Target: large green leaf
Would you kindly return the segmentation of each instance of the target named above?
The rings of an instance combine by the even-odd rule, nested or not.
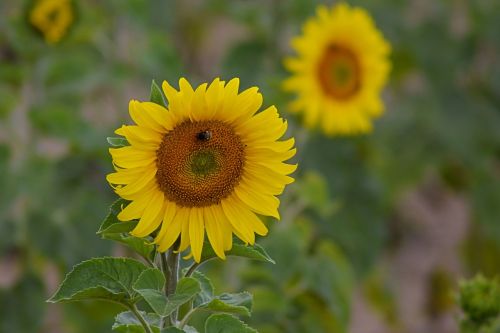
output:
[[[275,262],[260,245],[256,244],[252,245],[245,245],[238,241],[234,239],[232,249],[226,252],[226,255],[234,256],[243,257],[255,260],[268,262],[274,264]],[[205,242],[202,253],[201,261],[205,261],[217,257],[217,256],[209,243]]]
[[[214,293],[214,288],[210,280],[202,273],[198,271],[194,271],[192,275],[193,279],[194,278],[200,283],[201,291],[196,297],[194,301],[194,307],[196,307],[202,304],[205,304],[209,302],[213,299]]]
[[[252,307],[252,295],[246,291],[241,293],[232,294],[226,293],[222,294],[213,299],[209,302],[201,306],[200,305],[200,309],[216,312],[230,313],[239,315],[250,316],[250,312]]]
[[[136,294],[132,287],[143,271],[149,268],[137,260],[126,258],[107,258],[97,258],[85,261],[75,266],[71,272],[69,272],[59,288],[49,301],[54,303],[71,301],[95,299],[116,301],[122,303],[129,303],[134,301]]]
[[[131,231],[137,225],[138,221],[129,221],[125,222],[118,220],[117,215],[121,212],[122,206],[125,207],[129,202],[123,199],[119,199],[113,203],[110,208],[110,212],[102,223],[97,233],[101,235],[107,234],[118,233],[126,233]]]
[[[155,268],[151,268],[142,272],[141,274],[133,286],[134,290],[142,296],[145,300],[157,314],[162,314],[165,308],[167,303],[167,299],[162,290],[165,284],[165,278],[162,272]]]
[[[141,323],[131,311],[127,311],[118,314],[115,319],[115,322],[112,327],[113,330],[120,333],[146,333]],[[159,326],[160,326],[161,319],[158,315],[150,313],[146,313],[142,311],[139,311],[143,317],[153,330],[156,333],[160,332]]]
[[[136,290],[147,289],[162,290],[165,284],[165,278],[163,274],[159,269],[154,268],[150,268],[142,272],[134,284],[132,289]]]
[[[231,315],[227,314],[214,314],[208,318],[205,324],[205,333],[236,333],[234,332],[243,333],[257,333],[256,330],[248,326],[237,318]]]
[[[156,313],[162,316],[168,316],[175,310],[195,297],[201,290],[200,284],[196,279],[188,277],[190,278],[182,278],[178,283],[175,293],[168,298],[164,294],[159,288],[146,288],[142,289],[138,288],[136,290],[146,301]],[[137,287],[141,287],[145,286],[145,283],[141,282]],[[147,279],[152,281],[152,277],[148,276]],[[148,273],[149,276],[152,273]]]

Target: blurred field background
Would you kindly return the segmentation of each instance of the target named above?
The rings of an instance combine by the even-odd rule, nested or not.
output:
[[[93,256],[127,255],[126,249],[99,238],[95,233],[115,197],[104,178],[112,168],[106,140],[119,125],[129,122],[127,107],[130,98],[148,100],[151,81],[169,80],[175,87],[181,75],[199,84],[217,77],[227,80],[239,76],[243,87],[260,86],[266,106],[275,104],[292,125],[289,133],[298,139],[298,179],[282,197],[282,222],[270,221],[271,234],[260,242],[277,262],[276,266],[237,259],[206,264],[204,271],[215,280],[218,292],[246,289],[254,293],[254,315],[246,321],[262,333],[319,333],[458,332],[458,311],[454,295],[459,280],[480,272],[489,277],[500,273],[500,22],[499,0],[412,0],[348,1],[368,9],[393,48],[391,80],[384,94],[387,110],[371,135],[345,138],[327,138],[319,133],[306,131],[286,110],[291,97],[280,90],[280,81],[287,76],[281,59],[290,53],[289,39],[300,31],[301,23],[315,12],[316,5],[333,1],[287,0],[230,0],[142,1],[138,0],[74,1],[76,17],[66,37],[50,46],[28,24],[26,12],[30,2],[0,0],[0,332],[107,333],[119,308],[105,303],[51,305],[44,303],[73,264]]]

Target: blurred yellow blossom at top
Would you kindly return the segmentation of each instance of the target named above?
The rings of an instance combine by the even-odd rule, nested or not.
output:
[[[74,20],[74,14],[72,5],[70,0],[36,0],[33,5],[29,15],[29,21],[35,28],[41,32],[46,42],[51,44],[59,42],[66,34],[70,25],[71,25]]]

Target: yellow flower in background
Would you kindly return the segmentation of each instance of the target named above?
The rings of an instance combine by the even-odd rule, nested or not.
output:
[[[246,243],[254,244],[255,234],[266,235],[268,230],[257,214],[279,218],[278,208],[280,201],[276,196],[282,193],[286,185],[295,181],[289,175],[296,169],[296,165],[282,163],[295,155],[294,138],[278,142],[287,130],[287,122],[282,120],[274,106],[257,113],[262,104],[262,97],[256,86],[239,93],[239,79],[233,79],[227,83],[216,78],[209,86],[205,83],[193,89],[186,79],[180,79],[178,92],[165,81],[162,87],[168,102],[168,110],[158,104],[132,100],[129,105],[129,112],[136,125],[123,126],[114,132],[128,139],[130,146],[110,149],[116,172],[108,175],[107,179],[118,195],[132,202],[119,213],[118,218],[123,221],[139,219],[138,225],[131,233],[138,237],[144,237],[159,229],[154,240],[161,252],[166,251],[180,237],[179,251],[184,251],[189,245],[195,261],[200,261],[205,232],[216,254],[225,259],[225,251],[232,248],[232,233]]]
[[[370,15],[363,9],[349,6],[342,3],[330,9],[322,6],[317,9],[317,17],[309,19],[303,26],[303,35],[292,39],[292,46],[298,56],[285,60],[285,67],[293,73],[283,84],[285,90],[295,93],[297,97],[290,105],[290,112],[302,112],[305,125],[309,128],[319,125],[327,135],[347,135],[368,132],[372,129],[372,119],[381,115],[385,109],[380,94],[387,80],[390,69],[389,55],[390,46],[376,27]]]
[[[30,22],[35,28],[41,32],[46,42],[51,44],[59,42],[67,32],[74,19],[74,14],[71,0],[35,0],[29,15]]]

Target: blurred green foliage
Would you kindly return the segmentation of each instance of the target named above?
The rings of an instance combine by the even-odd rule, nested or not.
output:
[[[218,262],[207,264],[206,270],[220,291],[247,289],[254,294],[254,314],[248,323],[262,332],[348,332],[353,292],[361,286],[371,303],[389,322],[397,323],[399,314],[385,276],[376,266],[383,256],[394,249],[394,238],[406,230],[394,230],[393,219],[404,194],[420,186],[430,173],[445,183],[450,191],[464,197],[471,208],[471,224],[460,254],[466,273],[499,274],[500,264],[500,41],[500,3],[495,0],[461,1],[347,1],[367,8],[392,46],[393,67],[390,86],[385,91],[388,112],[376,122],[374,134],[364,137],[327,139],[318,133],[307,133],[296,119],[286,113],[286,104],[292,97],[280,92],[280,81],[287,75],[281,65],[283,56],[289,53],[288,42],[319,3],[334,3],[305,0],[241,0],[169,1],[114,0],[74,2],[77,18],[67,36],[58,45],[47,45],[26,21],[27,1],[1,1],[0,6],[0,227],[1,272],[12,271],[12,261],[18,265],[18,275],[0,285],[0,332],[47,332],[59,320],[65,332],[107,332],[118,309],[99,303],[47,307],[43,302],[70,266],[89,257],[107,255],[120,250],[94,235],[114,197],[103,176],[112,170],[105,138],[128,119],[127,104],[131,98],[147,100],[151,79],[175,81],[183,75],[198,83],[220,75],[223,79],[240,76],[243,87],[258,85],[263,92],[265,105],[276,104],[291,124],[290,134],[297,137],[299,170],[296,183],[282,196],[282,222],[270,221],[271,233],[261,241],[277,264],[238,262],[230,258],[225,266]],[[438,304],[441,281],[438,276],[435,281]]]
[[[464,313],[464,317],[460,324],[461,332],[465,333],[488,332],[496,332],[496,328],[500,325],[500,280],[497,276],[495,279],[486,279],[481,275],[477,275],[472,280],[461,282],[458,298],[460,306]]]

